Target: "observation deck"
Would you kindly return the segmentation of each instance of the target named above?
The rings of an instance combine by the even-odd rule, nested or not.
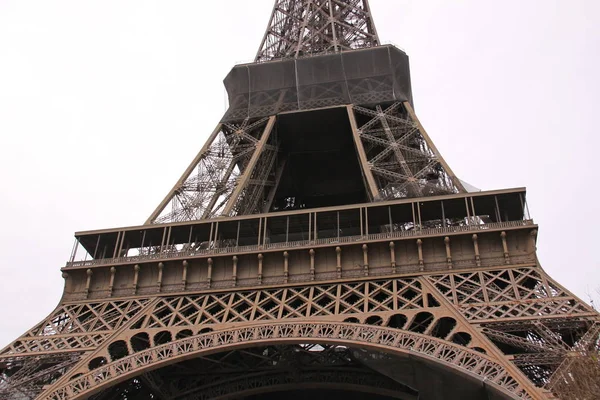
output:
[[[399,200],[334,207],[295,210],[236,217],[78,232],[71,259],[62,270],[67,278],[66,296],[80,298],[115,297],[162,292],[198,291],[307,282],[364,278],[389,275],[422,273],[445,270],[535,263],[534,251],[536,226],[528,215],[525,188]]]

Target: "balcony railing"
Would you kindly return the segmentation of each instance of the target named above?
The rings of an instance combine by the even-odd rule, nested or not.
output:
[[[261,245],[219,247],[219,241],[215,242],[215,247],[207,249],[189,249],[175,250],[171,249],[156,253],[122,257],[97,259],[82,261],[68,262],[65,268],[82,268],[102,265],[125,264],[180,258],[253,252],[259,251],[328,245],[345,244],[357,242],[388,240],[428,236],[435,236],[460,233],[474,233],[482,231],[515,228],[534,225],[533,219],[491,223],[472,225],[453,226],[410,230],[351,236],[344,236],[311,240],[294,241],[273,243],[268,243]]]

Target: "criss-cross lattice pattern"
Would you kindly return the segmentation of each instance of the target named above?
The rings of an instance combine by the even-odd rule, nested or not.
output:
[[[384,108],[381,104],[371,108],[354,105],[353,110],[356,117],[358,134],[365,152],[368,171],[375,179],[380,198],[385,199],[449,194],[465,191],[461,183],[453,174],[433,145],[427,140],[427,136],[420,125],[411,114],[408,103],[396,102]]]
[[[155,304],[151,313],[133,325],[137,329],[153,328],[157,329],[176,326],[200,326],[268,320],[299,318],[309,318],[381,312],[391,312],[423,308],[423,295],[419,281],[412,279],[391,280],[305,287],[233,292],[228,293],[170,297],[163,298]]]
[[[147,221],[149,223],[160,223],[195,220],[225,215],[247,214],[260,211],[266,198],[265,190],[274,185],[274,165],[277,153],[276,136],[272,132],[274,121],[274,117],[254,120],[246,119],[239,122],[227,122],[220,124],[207,143],[175,186]]]
[[[272,15],[262,43],[256,57],[257,62],[267,61],[282,58],[294,58],[353,49],[372,47],[380,44],[378,36],[372,18],[367,0],[276,0]]]
[[[111,301],[62,305],[56,310],[44,321],[27,332],[1,352],[1,356],[17,356],[23,354],[60,352],[77,350],[81,351],[96,347],[109,335],[136,316],[149,301],[149,299],[132,299],[134,300]]]
[[[55,381],[69,371],[81,358],[81,353],[65,353],[67,354],[49,355],[30,359],[29,362],[23,363],[18,359],[13,359],[4,364],[5,373],[10,375],[10,380],[0,379],[0,398],[5,399],[32,399],[41,392],[45,383]]]
[[[538,269],[527,268],[477,271],[459,274],[448,274],[433,276],[428,278],[452,303],[456,305],[469,320],[484,321],[493,321],[506,318],[533,318],[550,317],[560,315],[589,315],[593,310],[550,279],[542,275]]]
[[[423,335],[486,354],[510,354],[513,366],[538,386],[545,386],[572,349],[597,336],[598,327],[589,323],[597,314],[551,279],[538,267],[509,267],[483,270],[450,272],[402,278],[368,280],[208,293],[163,296],[87,303],[80,302],[63,304],[51,315],[4,350],[0,357],[9,368],[31,372],[14,375],[3,383],[5,390],[18,386],[37,394],[45,382],[66,374],[74,366],[104,365],[140,351],[154,349],[176,340],[236,328],[225,336],[218,336],[221,346],[237,334],[241,340],[252,340],[257,332],[244,330],[246,326],[270,326],[284,322],[335,323],[354,323]],[[143,378],[149,388],[152,384],[152,374]],[[69,354],[73,357],[53,360],[48,357],[61,357]],[[270,333],[261,331],[262,339],[266,339]],[[29,376],[39,376],[29,385]]]

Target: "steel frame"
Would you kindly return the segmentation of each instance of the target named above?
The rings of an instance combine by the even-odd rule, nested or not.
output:
[[[550,390],[563,383],[575,356],[596,345],[600,332],[600,318],[597,312],[549,277],[536,260],[536,225],[526,216],[524,195],[517,193],[521,212],[514,220],[501,216],[497,198],[515,191],[470,195],[449,167],[418,120],[409,102],[383,103],[364,90],[372,83],[367,77],[357,90],[366,103],[345,105],[369,200],[388,207],[389,219],[369,234],[369,204],[268,215],[286,160],[280,159],[276,116],[224,119],[144,226],[101,232],[114,238],[110,255],[98,254],[99,232],[92,261],[72,261],[64,268],[65,294],[56,310],[0,352],[0,399],[22,398],[51,400],[106,399],[132,389],[162,399],[226,399],[284,389],[340,387],[409,400],[417,399],[411,386],[367,369],[352,349],[366,349],[386,355],[422,358],[460,376],[469,376],[493,386],[506,398],[551,399]],[[380,45],[367,0],[277,0],[255,62],[304,57]],[[273,218],[299,216],[308,221],[308,240],[290,241],[275,243],[267,241],[267,223]],[[220,242],[219,224],[238,222],[256,218],[255,244],[239,247],[239,239]],[[127,256],[126,234],[147,229],[161,229],[160,244],[141,246],[136,259]],[[337,236],[318,238],[318,214],[337,212]],[[357,210],[359,226],[356,234],[340,235],[339,211]],[[440,202],[442,218],[422,221],[420,206],[427,202],[423,195]],[[448,225],[443,201],[463,203],[466,214]],[[479,216],[473,198],[486,195],[495,200],[495,212]],[[193,228],[208,218],[208,243],[192,243]],[[409,207],[413,215],[395,229],[392,219],[392,207]],[[171,232],[183,226],[190,229],[187,244],[171,242]],[[307,108],[331,106],[326,86]],[[187,280],[193,266],[207,272]],[[245,262],[246,276],[238,276],[238,263]],[[292,256],[297,267],[296,274],[289,271]],[[292,376],[282,367],[295,366]],[[278,261],[269,264],[268,257],[275,255]]]
[[[306,0],[302,1],[286,0],[276,0],[269,24],[255,59],[256,63],[281,58],[294,58],[353,49],[377,46],[380,42],[371,15],[368,0]]]
[[[471,370],[469,365],[482,365],[478,362],[457,365],[498,384],[514,396],[541,398],[545,396],[529,382],[544,386],[573,348],[582,346],[598,334],[597,314],[550,278],[538,267],[509,267],[463,272],[416,274],[402,278],[384,278],[333,284],[320,284],[198,294],[124,298],[92,303],[87,301],[71,302],[60,307],[42,323],[0,353],[0,358],[7,366],[23,366],[36,371],[39,377],[55,376],[56,371],[62,370],[61,377],[53,387],[65,386],[38,398],[66,399],[88,397],[114,378],[118,381],[150,371],[166,360],[190,359],[200,347],[211,353],[237,349],[240,344],[253,348],[252,340],[273,345],[295,342],[290,338],[303,338],[297,342],[368,347],[369,342],[386,351],[400,351],[398,343],[411,343],[411,350],[437,357],[446,354],[488,360],[503,368],[501,374],[497,367]],[[13,376],[0,387],[6,393],[31,381],[31,374]],[[365,342],[363,334],[356,331],[349,336],[338,333],[349,327],[376,332]],[[40,360],[70,354],[67,365],[58,361],[44,364],[46,369],[40,369]],[[379,340],[389,334],[395,338],[393,348],[388,348]],[[115,355],[113,347],[120,344],[125,352],[122,356]],[[275,326],[287,326],[286,335],[273,331]],[[411,338],[418,338],[425,347],[416,347]],[[500,383],[498,376],[510,377],[510,383]],[[39,393],[41,384],[27,390]],[[101,370],[91,369],[89,365],[99,365]],[[576,338],[575,342],[565,342],[567,337]],[[334,333],[325,335],[321,328]]]
[[[248,214],[260,212],[264,206],[261,201],[267,196],[263,192],[268,188],[270,175],[277,152],[276,139],[271,136],[275,120],[275,116],[253,120],[245,119],[237,123],[229,122],[219,124],[206,143],[175,185],[147,220],[146,224],[204,219],[222,215]],[[171,209],[166,208],[171,203]]]

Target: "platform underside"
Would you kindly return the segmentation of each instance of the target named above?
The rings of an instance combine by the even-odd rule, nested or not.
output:
[[[91,398],[95,400],[132,399],[245,399],[259,400],[280,399],[356,399],[375,400],[396,399],[415,400],[422,399],[474,400],[507,399],[511,397],[476,378],[439,366],[434,362],[410,356],[396,356],[366,349],[314,344],[299,345],[259,346],[240,350],[229,351],[184,361],[140,375],[105,390]]]

